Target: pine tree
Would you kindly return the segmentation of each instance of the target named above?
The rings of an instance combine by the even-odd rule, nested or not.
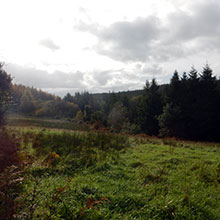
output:
[[[170,103],[172,103],[174,105],[179,105],[180,101],[181,86],[180,81],[179,75],[177,71],[178,70],[175,70],[173,75],[170,81],[170,85],[168,86],[167,95],[166,93],[167,98],[167,102]]]
[[[202,74],[200,76],[200,80],[202,81],[206,81],[206,82],[210,81],[214,81],[217,79],[215,78],[217,77],[213,76],[213,72],[211,68],[210,68],[208,64],[206,64],[203,68]]]
[[[183,72],[181,79],[182,81],[186,82],[188,79],[187,73],[185,72]]]
[[[196,81],[198,81],[199,80],[198,75],[198,74],[197,70],[193,67],[191,67],[191,69],[189,73],[189,80]]]
[[[188,78],[185,72],[180,80],[180,78],[178,73],[176,69],[173,75],[167,88],[165,96],[167,98],[165,99],[166,103],[164,107],[163,106],[163,111],[161,115],[158,117],[160,128],[160,135],[165,136],[170,136],[185,137],[185,122],[183,118],[184,118],[184,105],[185,103],[187,86],[186,86],[188,79]]]
[[[218,130],[219,122],[219,94],[217,86],[217,81],[215,76],[213,76],[213,72],[211,68],[210,68],[208,64],[207,64],[203,67],[203,71],[200,75],[199,92],[200,96],[198,103],[198,107],[197,116],[199,118],[198,123],[198,138],[200,139],[206,137],[206,139],[211,140],[216,136],[217,136],[216,129]]]
[[[141,102],[139,108],[139,124],[141,128],[142,131],[145,132],[150,135],[157,135],[159,131],[159,125],[157,117],[162,113],[162,99],[161,95],[158,90],[159,90],[159,86],[157,84],[156,79],[152,79],[151,83],[150,84],[147,80],[144,90],[144,94],[142,97]]]
[[[182,113],[179,107],[177,106],[172,106],[172,104],[167,103],[163,108],[163,113],[158,117],[160,128],[160,136],[178,137],[182,137],[183,134],[182,133],[181,122],[183,118],[182,115]]]

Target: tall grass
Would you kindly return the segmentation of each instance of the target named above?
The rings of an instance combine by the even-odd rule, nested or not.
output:
[[[116,157],[119,155],[119,151],[129,146],[129,142],[127,137],[122,135],[112,134],[101,132],[76,132],[54,131],[49,131],[44,129],[38,130],[34,129],[30,130],[22,130],[20,136],[23,147],[30,147],[34,149],[37,156],[44,156],[46,161],[47,159],[49,164],[56,164],[51,161],[60,161],[57,159],[62,158],[62,163],[66,165],[67,164],[73,169],[83,167],[88,167],[107,159],[109,157]]]
[[[220,219],[220,196],[219,192],[220,176],[220,166],[219,161],[220,149],[218,144],[203,144],[179,141],[172,139],[158,139],[147,137],[129,137],[115,134],[91,132],[66,132],[57,130],[35,129],[16,129],[10,131],[20,138],[21,147],[20,156],[24,162],[25,172],[25,180],[20,194],[19,207],[17,219],[110,219],[139,219],[178,220],[182,219],[215,220]]]

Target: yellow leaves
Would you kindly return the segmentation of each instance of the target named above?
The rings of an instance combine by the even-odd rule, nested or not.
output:
[[[59,156],[56,152],[52,152],[51,155],[52,159],[53,158],[59,159],[60,158],[60,154]]]
[[[54,163],[58,162],[56,161],[60,159],[60,155],[55,152],[51,152],[51,154],[50,152],[44,161],[44,164],[45,162],[47,167],[51,167],[52,166],[56,164]]]

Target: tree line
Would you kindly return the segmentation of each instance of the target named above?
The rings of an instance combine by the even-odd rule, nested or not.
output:
[[[146,82],[143,90],[116,93],[112,92],[99,94],[91,94],[87,91],[73,94],[67,93],[62,100],[61,98],[31,87],[26,87],[22,85],[15,85],[11,84],[11,78],[3,69],[1,64],[0,71],[0,91],[1,95],[0,106],[0,120],[6,109],[5,103],[13,100],[10,111],[26,115],[31,115],[39,117],[65,118],[82,123],[94,124],[96,128],[103,127],[107,128],[115,132],[138,133],[145,133],[149,135],[176,137],[187,139],[215,141],[219,141],[220,137],[218,133],[220,125],[220,80],[213,75],[213,72],[209,65],[205,65],[200,74],[193,66],[188,73],[184,72],[181,76],[175,71],[169,83],[165,85],[158,85],[156,79]]]
[[[159,86],[154,78],[151,82],[147,81],[142,92],[132,93],[113,93],[105,94],[99,99],[89,93],[77,94],[74,96],[67,94],[63,99],[78,104],[83,114],[83,120],[88,121],[98,121],[102,124],[110,127],[117,131],[123,131],[133,133],[145,133],[149,135],[177,137],[187,139],[199,140],[218,141],[220,138],[219,134],[220,122],[220,80],[213,75],[213,71],[207,63],[200,74],[193,66],[188,73],[185,72],[180,76],[176,70],[171,79],[169,84]]]
[[[199,74],[197,70],[192,67],[188,74],[184,72],[180,78],[179,73],[175,71],[169,83],[161,94],[159,92],[159,88],[154,80],[152,80],[151,84],[145,88],[145,100],[142,105],[142,110],[145,109],[145,113],[141,113],[140,117],[143,121],[142,128],[145,131],[155,135],[180,137],[181,138],[199,140],[208,140],[210,141],[219,140],[220,112],[219,113],[220,101],[220,82],[213,74],[213,72],[209,65],[205,65],[202,72]],[[151,123],[153,126],[148,127]]]

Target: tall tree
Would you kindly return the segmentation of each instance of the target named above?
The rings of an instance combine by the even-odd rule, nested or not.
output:
[[[11,83],[12,79],[10,75],[8,75],[6,71],[3,68],[4,64],[2,63],[0,63],[0,125],[1,127],[4,123],[4,115],[8,107],[8,104],[11,99]]]
[[[69,102],[74,102],[74,97],[69,93],[67,93],[66,96],[64,96],[63,100]]]
[[[160,128],[160,135],[165,136],[173,136],[184,137],[185,135],[185,124],[184,117],[185,111],[184,104],[186,104],[186,95],[187,85],[186,87],[187,81],[187,77],[185,72],[180,80],[180,78],[178,73],[176,69],[170,81],[170,83],[167,87],[165,94],[165,105],[163,108],[163,113],[158,117]]]
[[[144,88],[144,93],[141,99],[141,102],[139,106],[139,124],[141,128],[142,132],[145,132],[150,135],[157,135],[159,131],[159,125],[157,117],[162,113],[162,100],[161,95],[158,90],[159,90],[159,86],[157,84],[156,79],[152,79],[151,83],[150,84],[147,80],[145,87]]]
[[[181,101],[180,98],[181,100],[181,84],[178,72],[176,71],[178,70],[175,70],[172,77],[170,81],[170,84],[167,91],[167,98],[168,100],[166,101],[175,105],[179,105]]]
[[[199,80],[198,75],[198,71],[193,67],[191,67],[191,69],[189,73],[189,80],[196,81],[198,81]]]
[[[181,124],[182,120],[183,119],[181,110],[179,106],[173,106],[172,104],[168,103],[163,107],[163,113],[158,117],[160,128],[160,136],[167,136],[176,137],[180,137],[184,134],[180,133],[182,132],[182,128]]]
[[[211,68],[210,68],[208,64],[207,64],[203,67],[203,71],[200,75],[200,81],[199,92],[200,96],[198,106],[199,104],[198,116],[199,114],[198,131],[198,138],[200,139],[204,137],[205,137],[210,140],[211,140],[216,136],[218,135],[216,131],[219,127],[219,97],[219,93],[217,84],[217,80],[215,76],[213,76],[213,72]]]
[[[209,65],[207,63],[203,68],[203,70],[200,76],[200,80],[203,81],[207,82],[212,81],[212,82],[216,80],[216,78],[217,77],[213,76],[213,72]]]

